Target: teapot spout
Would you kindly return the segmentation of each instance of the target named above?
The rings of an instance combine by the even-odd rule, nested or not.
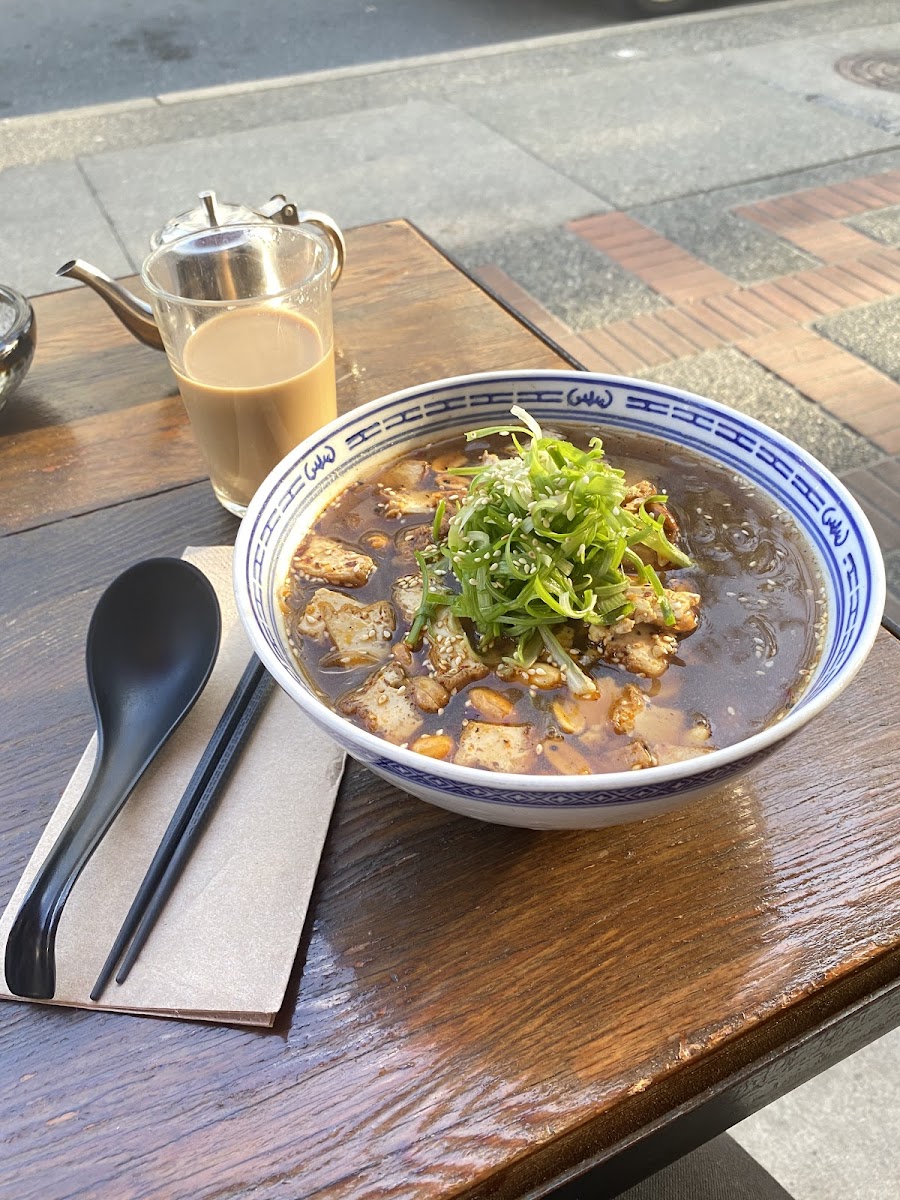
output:
[[[153,318],[150,306],[136,297],[104,273],[83,260],[76,259],[65,263],[56,272],[57,276],[71,277],[89,286],[103,298],[121,322],[138,340],[151,347],[160,350],[164,348],[159,330]]]

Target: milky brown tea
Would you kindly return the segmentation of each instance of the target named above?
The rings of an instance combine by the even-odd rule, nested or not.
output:
[[[797,701],[819,654],[825,622],[821,584],[811,551],[791,520],[750,484],[713,462],[656,438],[604,433],[604,462],[587,459],[588,435],[580,428],[562,428],[533,439],[517,434],[532,459],[524,462],[501,432],[467,442],[460,436],[422,446],[349,487],[326,508],[294,554],[281,597],[287,631],[298,664],[322,699],[363,729],[425,755],[469,766],[528,774],[579,774],[639,769],[706,755],[766,728]],[[480,468],[480,478],[452,473],[459,467]],[[621,551],[620,576],[611,566]]]
[[[183,371],[176,371],[180,391],[208,467],[214,490],[226,507],[243,509],[269,471],[294,447],[337,415],[333,344],[323,347],[321,335],[311,322],[296,313],[272,307],[255,306],[234,309],[208,319],[190,335],[183,349]]]

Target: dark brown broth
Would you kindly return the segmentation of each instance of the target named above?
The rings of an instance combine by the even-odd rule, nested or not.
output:
[[[648,713],[668,714],[668,726],[656,726],[659,740],[678,744],[698,713],[707,719],[713,731],[706,748],[723,748],[765,728],[796,702],[817,659],[824,619],[821,583],[810,552],[791,519],[744,479],[691,452],[657,439],[610,432],[603,437],[609,463],[624,470],[627,483],[646,478],[669,495],[669,506],[681,529],[680,543],[695,565],[666,573],[668,580],[679,579],[701,596],[699,628],[680,639],[678,654],[661,678],[651,681],[601,661],[589,671],[601,687],[600,700],[579,703],[589,722],[588,737],[564,736],[550,709],[553,700],[567,694],[565,689],[543,692],[502,681],[492,674],[480,682],[516,701],[509,723],[533,723],[540,743],[560,737],[578,748],[596,772],[629,769],[634,759],[625,753],[632,736],[654,741],[648,733],[616,734],[609,723],[609,706],[627,682],[636,684],[653,700]],[[314,526],[317,533],[356,545],[374,558],[379,567],[363,587],[345,590],[362,603],[390,598],[395,579],[418,571],[412,555],[394,551],[405,529],[431,524],[427,514],[387,519],[377,481],[392,463],[347,489],[324,510]],[[319,666],[328,649],[296,630],[307,599],[323,584],[291,579],[288,597],[287,629],[300,664],[316,691],[332,705],[360,684],[375,668],[331,669]],[[431,460],[455,451],[477,462],[485,448],[504,453],[509,441],[498,438],[466,445],[460,436],[414,448],[406,457]],[[420,734],[443,732],[457,738],[463,721],[474,716],[465,688],[451,698],[441,714],[426,714]],[[387,551],[375,552],[365,539],[373,533],[387,533],[392,540]],[[546,754],[540,754],[530,771],[557,774]],[[560,435],[584,446],[589,434],[578,428],[562,430]],[[684,715],[680,734],[673,733],[672,708]],[[416,670],[424,674],[424,649],[415,654]],[[400,621],[393,641],[402,639],[407,630]]]

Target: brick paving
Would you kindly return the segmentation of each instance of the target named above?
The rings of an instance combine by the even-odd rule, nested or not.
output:
[[[650,312],[574,332],[496,265],[483,266],[478,273],[485,282],[589,369],[640,376],[662,365],[728,347],[756,362],[880,449],[883,461],[847,472],[843,477],[868,513],[884,550],[889,576],[888,617],[900,621],[900,383],[858,355],[836,344],[814,326],[821,319],[900,297],[900,252],[846,222],[900,205],[900,171],[894,170],[843,183],[814,187],[736,207],[731,212],[819,261],[816,265],[745,286],[625,212],[604,213],[572,221],[565,227],[649,288],[665,303]]]

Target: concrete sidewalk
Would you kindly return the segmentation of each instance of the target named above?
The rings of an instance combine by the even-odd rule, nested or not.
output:
[[[55,267],[76,255],[118,275],[140,265],[150,232],[211,186],[225,199],[261,202],[277,191],[346,225],[406,215],[589,366],[669,381],[718,398],[783,429],[840,474],[867,508],[883,544],[890,582],[889,616],[900,622],[900,14],[896,0],[789,0],[476,51],[140,100],[126,104],[0,121],[0,278],[31,294],[56,288]],[[737,1138],[800,1200],[886,1200],[900,1194],[900,1035],[892,1035],[737,1128]]]

